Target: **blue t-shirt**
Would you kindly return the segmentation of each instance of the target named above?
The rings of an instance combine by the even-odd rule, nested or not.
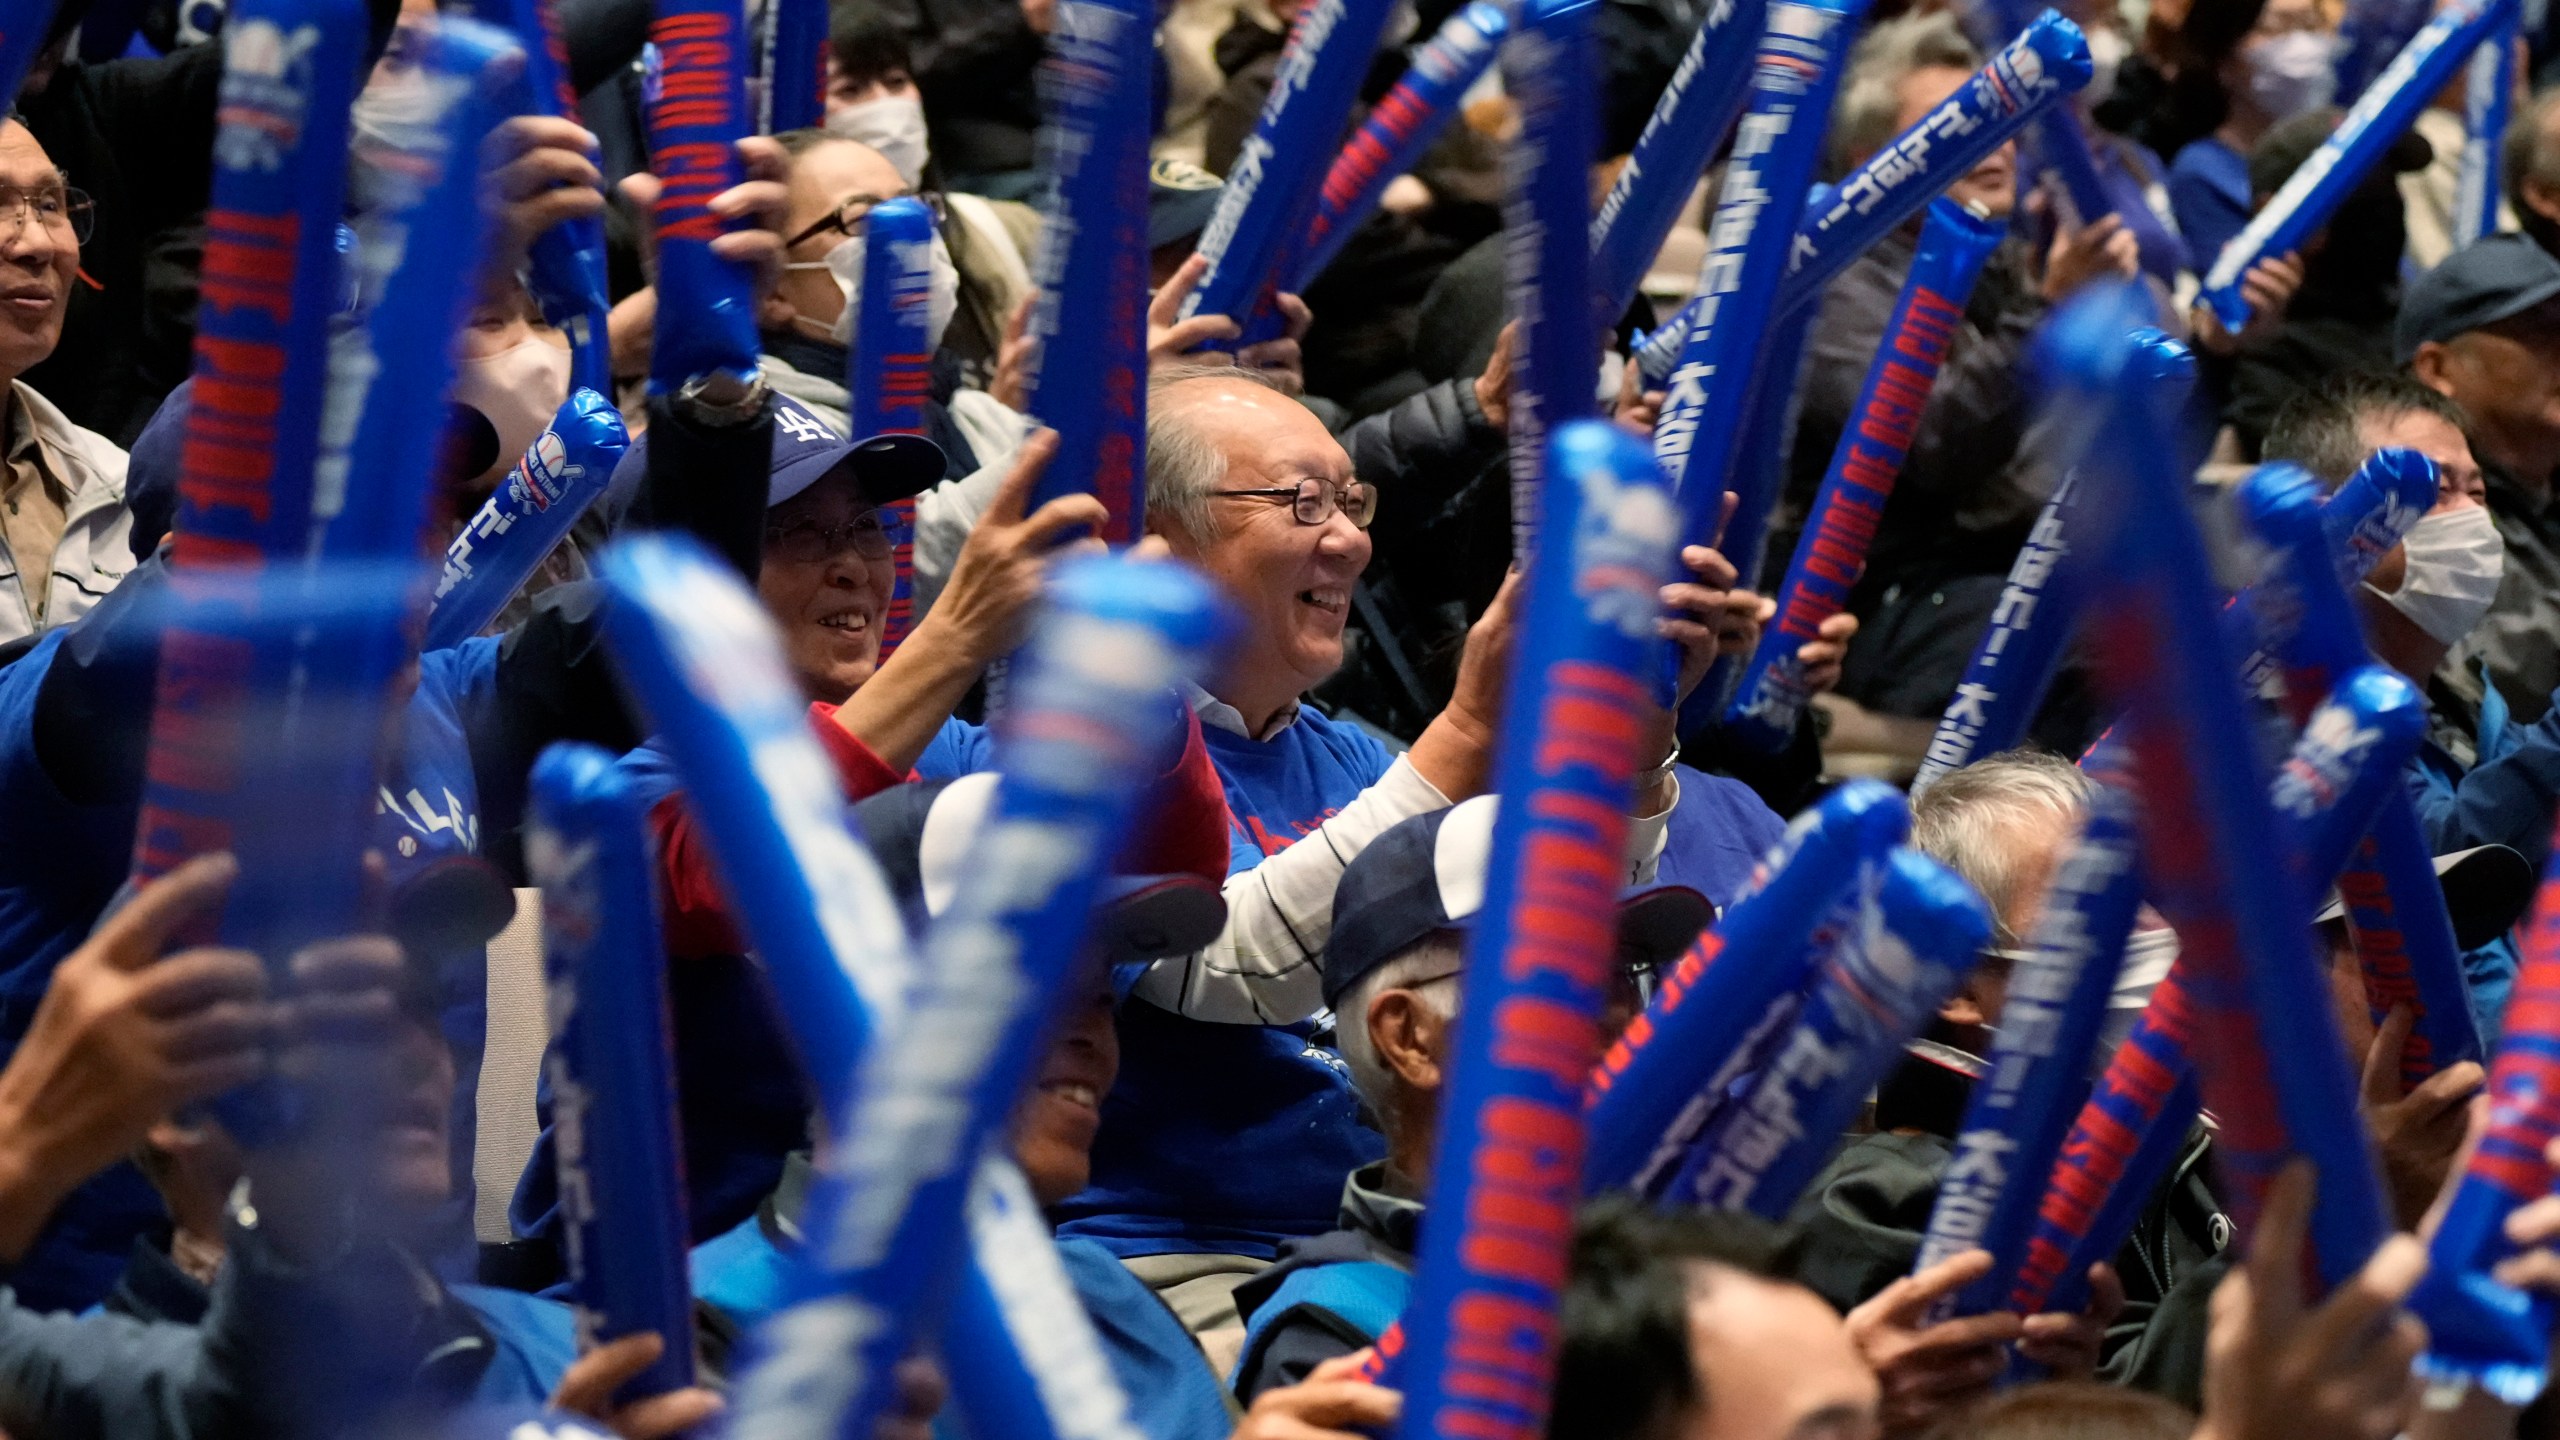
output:
[[[1057,1255],[1132,1406],[1132,1417],[1149,1440],[1225,1440],[1231,1431],[1220,1383],[1198,1347],[1166,1305],[1110,1253],[1086,1241],[1059,1239]],[[794,1264],[769,1236],[761,1216],[751,1216],[739,1226],[694,1248],[689,1261],[695,1295],[751,1331],[782,1304]],[[952,1376],[953,1385],[967,1384],[966,1372]],[[952,1419],[948,1406],[941,1419]]]
[[[1683,765],[1676,768],[1681,798],[1668,819],[1664,848],[1655,879],[1656,884],[1685,886],[1702,894],[1721,911],[1738,896],[1758,864],[1784,835],[1785,823],[1749,786],[1728,777],[1711,775]]]
[[[1317,1025],[1261,1026],[1194,1021],[1141,1000],[1124,1003],[1119,1014],[1120,1078],[1105,1100],[1089,1187],[1056,1209],[1061,1235],[1093,1240],[1123,1258],[1166,1253],[1214,1253],[1273,1258],[1283,1240],[1331,1230],[1345,1174],[1384,1155],[1384,1139],[1364,1123],[1339,1053],[1316,1040]],[[1202,733],[1231,812],[1231,874],[1242,872],[1311,832],[1383,776],[1393,759],[1384,746],[1354,726],[1333,722],[1310,708],[1268,741],[1255,741],[1210,725]]]
[[[2173,213],[2195,267],[2200,272],[2210,270],[2225,244],[2245,227],[2252,213],[2252,193],[2246,157],[2217,137],[2207,136],[2181,148],[2172,164],[2167,188]]]

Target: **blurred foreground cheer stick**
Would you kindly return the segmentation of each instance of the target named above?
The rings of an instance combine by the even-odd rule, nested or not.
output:
[[[0,16],[0,111],[14,110],[17,95],[52,25],[56,9],[55,0],[14,0]]]
[[[2340,121],[2328,139],[2301,165],[2240,233],[2226,243],[2203,278],[2203,299],[2225,327],[2236,334],[2249,320],[2249,305],[2240,292],[2241,279],[2259,260],[2299,250],[2316,233],[2485,40],[2510,25],[2519,0],[2452,0],[2414,37]]]
[[[580,1350],[644,1330],[664,1337],[662,1355],[617,1393],[621,1404],[693,1384],[693,1301],[686,1265],[688,1237],[662,944],[645,807],[608,752],[579,742],[548,746],[533,768],[527,861],[542,898],[546,993],[552,1040],[544,1062],[552,1098],[566,1269]]]
[[[1819,958],[1812,945],[1816,924],[1831,913],[1862,872],[1875,869],[1908,832],[1908,808],[1899,793],[1878,781],[1857,780],[1844,785],[1796,819],[1760,867],[1751,890],[1733,901],[1676,966],[1645,1011],[1613,1043],[1588,1081],[1584,1191],[1593,1195],[1627,1187],[1647,1196],[1658,1194],[1737,1078],[1748,1071],[1787,1021]]]
[[[2503,144],[2516,83],[2515,64],[2519,19],[2512,13],[2505,23],[2493,29],[2472,56],[2466,72],[2465,139],[2460,158],[2454,214],[2454,243],[2457,249],[2499,229],[2502,206]]]
[[[605,633],[614,661],[685,779],[688,800],[710,839],[724,889],[761,964],[824,1114],[846,1117],[869,1048],[904,1024],[914,978],[903,920],[875,863],[845,827],[841,786],[809,726],[808,711],[758,599],[721,563],[690,541],[642,535],[608,550],[601,570],[610,595]],[[757,1359],[736,1394],[741,1434],[825,1434],[861,1376],[848,1377],[859,1337],[832,1320],[841,1310],[822,1298],[775,1314],[754,1340]],[[1014,1327],[973,1330],[946,1350],[1008,1373],[1087,1375],[1103,1362],[1080,1304],[1042,1288],[1038,1269],[1009,1269],[1002,1284],[991,1282],[981,1253],[974,1285],[1036,1306],[1042,1347],[1012,1354]],[[1127,1411],[1104,1370],[1104,1391],[1086,1390],[1097,1434],[1123,1435],[1102,1422]],[[1046,1414],[1031,1413],[1000,1432],[1032,1439],[1086,1433],[1081,1425],[1045,1429]],[[977,1389],[956,1375],[955,1392],[966,1399]],[[989,1311],[969,1308],[961,1318],[985,1322]]]
[[[457,645],[486,628],[606,490],[630,440],[616,407],[595,391],[575,387],[550,424],[500,482],[488,500],[456,533],[445,553],[421,650],[429,652]]]
[[[2430,1268],[2410,1304],[2428,1327],[2429,1347],[2420,1368],[2436,1380],[2479,1386],[2511,1406],[2528,1403],[2546,1385],[2555,1308],[2548,1295],[2527,1295],[2492,1278],[2495,1265],[2518,1252],[2503,1227],[2513,1210],[2551,1194],[2555,1180],[2546,1152],[2560,1132],[2560,864],[2547,863],[2534,906],[2522,934],[2523,961],[2488,1084],[2489,1118],[2430,1243]]]
[[[763,0],[758,34],[758,132],[769,135],[818,126],[824,120],[829,31],[829,7],[824,0]]]
[[[1518,359],[1508,430],[1514,564],[1527,564],[1544,510],[1539,494],[1553,456],[1549,441],[1563,426],[1594,414],[1599,357],[1599,332],[1590,309],[1589,171],[1596,144],[1591,88],[1597,72],[1590,36],[1593,0],[1525,0],[1519,25],[1504,49],[1503,80],[1520,112],[1520,133],[1504,153],[1507,311],[1518,322]]]
[[[843,1314],[857,1337],[848,1347],[854,1376],[827,1433],[867,1435],[892,1393],[885,1379],[918,1333],[940,1317],[945,1288],[962,1251],[964,1204],[981,1150],[1002,1144],[1008,1120],[1046,1048],[1057,1000],[1087,959],[1084,940],[1104,875],[1138,820],[1139,802],[1181,741],[1180,690],[1210,677],[1233,619],[1207,581],[1182,566],[1095,557],[1067,568],[1051,582],[1048,606],[1016,664],[996,756],[1002,780],[950,903],[924,939],[922,979],[901,1026],[872,1046],[831,1150],[821,1156],[805,1225],[811,1260],[793,1302]]]
[[[1277,337],[1285,326],[1275,300],[1289,249],[1306,233],[1333,158],[1340,148],[1359,86],[1377,52],[1392,6],[1379,0],[1312,0],[1299,10],[1256,125],[1234,160],[1197,248],[1209,260],[1207,269],[1180,313],[1226,315],[1243,329],[1237,344],[1249,345]],[[1140,6],[1141,28],[1152,34],[1153,10]]]
[[[863,265],[853,340],[847,355],[848,437],[858,443],[880,434],[924,434],[935,338],[931,329],[931,250],[935,237],[933,217],[920,200],[901,197],[873,204],[863,220]],[[914,624],[913,531],[917,501],[907,496],[881,507],[893,521],[893,581],[877,659],[885,664]]]
[[[1280,269],[1279,291],[1302,294],[1374,211],[1390,182],[1409,172],[1457,115],[1465,96],[1494,60],[1512,26],[1510,11],[1491,0],[1469,0],[1416,52],[1404,76],[1372,110],[1325,174],[1304,238],[1292,247]]]
[[[1777,611],[1766,627],[1724,721],[1723,731],[1766,754],[1787,745],[1810,694],[1797,650],[1817,636],[1822,623],[1845,609],[1950,344],[1963,323],[1964,309],[1982,267],[2006,231],[1943,197],[1931,205],[1912,266],[1884,328],[1883,340],[1810,507],[1788,572],[1777,590]]]
[[[1457,1221],[1425,1231],[1396,1367],[1405,1402],[1401,1435],[1537,1438],[1543,1434],[1554,1359],[1555,1320],[1584,1155],[1584,1091],[1599,1052],[1597,1020],[1612,956],[1629,802],[1654,651],[1658,590],[1671,572],[1678,513],[1641,443],[1601,421],[1568,425],[1550,438],[1541,546],[1533,561],[1495,776],[1504,802],[1497,817],[1482,917],[1469,942],[1469,971],[1481,987],[1457,1019],[1433,1173],[1432,1209]]]
[[[2102,687],[2125,710],[2134,791],[2142,801],[2143,864],[2161,908],[2176,928],[2197,1014],[2204,1100],[2224,1122],[2222,1157],[2244,1231],[2275,1168],[2290,1154],[2308,1155],[2319,1168],[2319,1197],[2312,1226],[2317,1274],[2324,1286],[2354,1272],[2389,1231],[2368,1137],[2353,1111],[2354,1082],[2305,925],[2310,892],[2292,869],[2266,884],[2264,859],[2285,853],[2234,676],[2238,660],[2221,634],[2217,599],[2169,440],[2136,389],[2119,395],[2088,458],[2093,637]],[[2127,285],[2089,292],[2058,312],[2045,334],[2044,361],[2082,389],[2114,391],[2136,353],[2131,336],[2147,313],[2147,299]]]
[[[1131,545],[1143,534],[1147,307],[1149,282],[1146,211],[1154,9],[1144,0],[1063,0],[1040,77],[1046,112],[1041,142],[1047,168],[1056,178],[1032,274],[1039,291],[1030,325],[1033,346],[1026,377],[1026,411],[1060,435],[1056,454],[1033,489],[1032,507],[1070,493],[1091,493],[1111,514],[1103,539]],[[1323,63],[1297,48],[1324,12],[1343,17],[1343,0],[1321,0],[1302,16],[1262,123],[1273,127],[1292,63],[1315,64],[1329,84],[1343,56],[1317,38],[1307,43],[1332,58]],[[1271,259],[1230,249],[1189,299],[1197,302],[1224,265],[1230,278]],[[1291,183],[1304,156],[1291,155],[1260,180],[1265,187]],[[1239,188],[1255,188],[1241,157],[1219,202],[1222,217]],[[1294,111],[1303,121],[1323,99],[1310,92]],[[1331,132],[1292,143],[1331,146]],[[1247,323],[1246,311],[1220,308],[1210,311]],[[1279,223],[1266,209],[1255,213],[1260,224]],[[1259,130],[1247,150],[1269,138]]]
[[[1837,1147],[1876,1085],[1900,1059],[1903,1045],[1957,988],[1990,938],[1990,915],[1973,888],[1944,866],[1912,850],[1897,848],[1881,865],[1862,875],[1850,916],[1804,997],[1795,1020],[1744,1093],[1727,1103],[1691,1152],[1665,1197],[1668,1203],[1747,1211],[1768,1220],[1782,1219]]]

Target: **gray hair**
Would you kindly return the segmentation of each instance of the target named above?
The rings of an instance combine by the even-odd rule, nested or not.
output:
[[[1900,87],[1910,75],[1922,69],[1945,68],[1973,71],[1984,62],[1951,13],[1940,11],[1899,17],[1874,27],[1858,42],[1847,61],[1845,81],[1831,121],[1829,157],[1834,177],[1845,175],[1895,136],[1903,102]]]
[[[1912,803],[1910,846],[1950,867],[1978,890],[1994,915],[1996,941],[2007,947],[2021,942],[2007,922],[2015,904],[2028,897],[2019,894],[2021,875],[2028,870],[2019,831],[2036,822],[2077,819],[2094,793],[2094,784],[2077,766],[2048,753],[2021,749],[2003,752],[1939,777]]]
[[[1434,932],[1385,961],[1355,981],[1336,1007],[1336,1039],[1356,1092],[1384,1129],[1391,1132],[1400,1121],[1394,1110],[1397,1089],[1394,1075],[1377,1053],[1368,1030],[1368,1011],[1377,998],[1391,989],[1407,990],[1444,1023],[1455,1018],[1461,994],[1460,976],[1452,971],[1462,958],[1464,940],[1456,931]]]
[[[1200,548],[1216,540],[1219,529],[1207,496],[1225,477],[1228,462],[1216,446],[1191,423],[1168,412],[1162,401],[1174,387],[1195,381],[1222,380],[1258,386],[1281,393],[1279,385],[1259,370],[1227,364],[1177,362],[1150,369],[1146,434],[1146,519],[1150,528],[1174,532]]]
[[[2522,229],[2547,249],[2560,247],[2560,226],[2526,204],[2523,198],[2525,180],[2532,179],[2549,190],[2560,190],[2560,146],[2544,146],[2543,139],[2556,110],[2560,110],[2560,89],[2546,89],[2537,94],[2516,114],[2503,138],[2502,166],[2505,195],[2509,198]]]

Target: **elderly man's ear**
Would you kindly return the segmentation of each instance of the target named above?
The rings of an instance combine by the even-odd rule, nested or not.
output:
[[[1390,1068],[1403,1083],[1417,1090],[1434,1091],[1441,1085],[1451,1022],[1443,1018],[1422,996],[1409,989],[1387,989],[1372,999],[1366,1018],[1372,1046],[1381,1063]]]

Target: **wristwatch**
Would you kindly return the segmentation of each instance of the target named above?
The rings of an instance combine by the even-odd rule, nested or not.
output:
[[[705,426],[720,428],[746,423],[762,413],[772,389],[759,366],[743,375],[721,369],[690,378],[669,397],[670,408],[680,417]]]

